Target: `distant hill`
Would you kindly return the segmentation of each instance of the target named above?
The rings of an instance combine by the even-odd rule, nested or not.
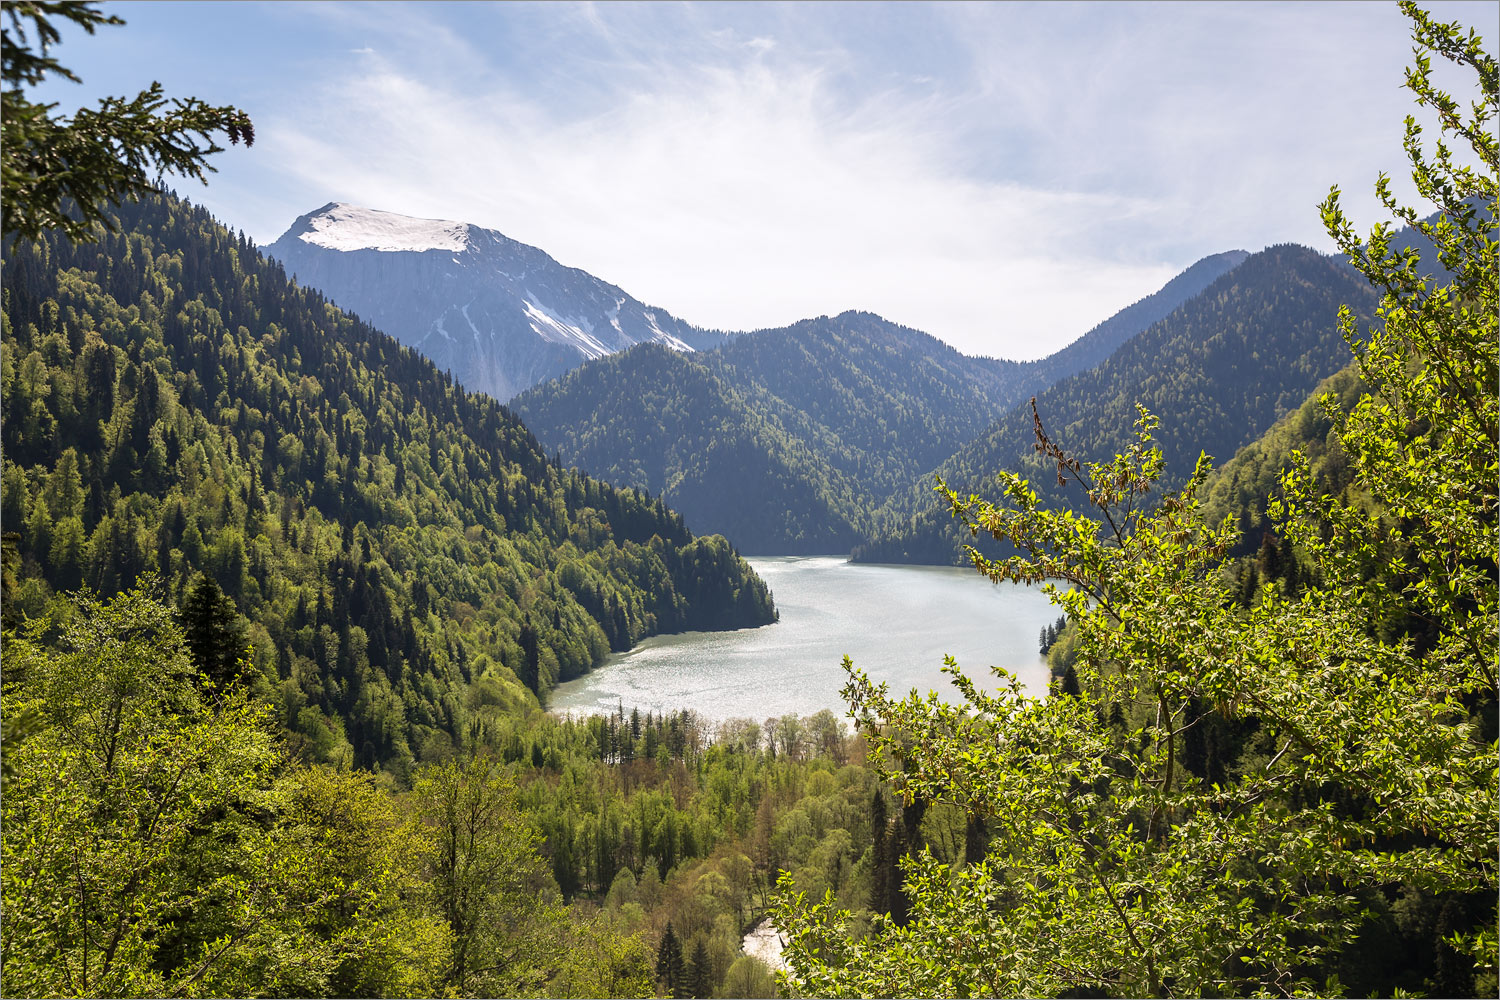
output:
[[[1067,377],[1089,370],[1106,360],[1115,350],[1153,324],[1163,319],[1185,302],[1201,293],[1208,285],[1246,260],[1251,255],[1245,250],[1231,250],[1203,258],[1176,276],[1156,292],[1123,309],[1059,351],[1032,364],[1028,387],[1033,391],[1040,391]]]
[[[56,594],[86,585],[107,597],[154,571],[165,594],[179,600],[201,573],[216,581],[247,620],[252,686],[315,757],[408,774],[412,765],[449,757],[480,709],[520,710],[616,651],[656,632],[758,626],[776,614],[765,586],[723,538],[695,538],[661,499],[605,484],[553,463],[516,416],[492,399],[463,390],[420,355],[288,280],[282,269],[193,205],[155,193],[120,208],[120,232],[77,247],[54,232],[6,248],[0,392],[4,455],[1,517],[20,558],[6,563],[6,615],[69,608]]]
[[[1188,475],[1201,449],[1223,462],[1307,398],[1315,385],[1347,364],[1348,352],[1335,321],[1339,305],[1348,304],[1366,322],[1377,300],[1374,292],[1358,274],[1337,260],[1300,246],[1282,245],[1251,256],[1147,330],[1124,343],[1102,363],[1037,394],[1036,407],[1049,437],[1070,453],[1084,460],[1106,460],[1130,442],[1137,401],[1162,420],[1156,437],[1166,457],[1168,481]],[[1023,403],[936,468],[958,492],[990,495],[994,474],[1003,467],[1025,475],[1049,504],[1079,502],[1058,489],[1054,472],[1037,453],[1030,405]],[[946,510],[938,508],[930,474],[881,509],[877,530],[852,553],[857,561],[946,563],[959,561],[961,539]]]
[[[702,330],[635,299],[620,289],[583,271],[561,265],[539,249],[512,240],[498,232],[465,223],[420,219],[334,202],[299,218],[278,240],[264,249],[304,285],[319,289],[335,303],[426,355],[464,386],[505,401],[518,392],[580,364],[642,342],[658,342],[684,352],[716,345],[723,335]]]

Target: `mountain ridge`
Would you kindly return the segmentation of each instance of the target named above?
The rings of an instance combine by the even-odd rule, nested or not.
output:
[[[1202,259],[1160,288],[1089,331],[1049,362],[1024,362],[968,356],[929,334],[856,310],[729,337],[715,349],[649,365],[619,356],[587,362],[569,374],[518,395],[511,404],[548,449],[604,478],[662,494],[695,529],[722,532],[746,553],[776,554],[842,553],[877,529],[874,511],[988,428],[1000,414],[1118,339],[1126,339],[1241,263],[1244,251],[1231,251]],[[801,477],[798,488],[748,477],[749,467]],[[780,530],[768,506],[795,497],[800,506],[783,508]],[[696,388],[673,395],[673,379],[691,380]],[[710,402],[702,394],[714,385],[722,397]]]
[[[583,365],[561,378],[517,396],[511,405],[544,444],[568,461],[613,482],[630,483],[664,497],[698,531],[712,525],[733,529],[740,550],[760,554],[822,554],[847,550],[865,526],[864,515],[878,499],[870,483],[900,484],[953,441],[980,429],[972,416],[1006,390],[994,373],[1019,370],[1017,363],[970,359],[932,337],[864,313],[848,312],[779,329],[735,336],[717,350],[667,357],[659,345],[643,345]],[[754,472],[784,471],[765,478]]]
[[[1335,322],[1339,305],[1349,304],[1362,322],[1370,319],[1375,294],[1352,269],[1315,250],[1283,243],[1254,254],[1163,319],[1122,344],[1100,365],[1062,380],[1036,396],[1036,408],[1050,439],[1079,460],[1106,461],[1133,440],[1134,404],[1142,403],[1162,421],[1155,438],[1167,458],[1166,483],[1187,475],[1200,449],[1225,461],[1303,402],[1316,385],[1343,366],[1348,352]],[[993,499],[992,478],[1002,468],[1027,477],[1044,504],[1067,505],[1045,460],[1035,452],[1032,409],[1021,403],[875,514],[881,530],[853,551],[855,561],[941,563],[961,561],[959,530],[931,495],[935,474],[961,495],[975,493]]]
[[[330,202],[297,218],[277,240],[263,248],[302,283],[316,287],[336,303],[426,354],[465,385],[503,401],[584,363],[643,342],[660,342],[681,351],[709,350],[734,340],[788,327],[732,332],[699,328],[632,297],[620,287],[580,269],[562,265],[543,250],[473,223],[413,217],[343,202]],[[1159,318],[1207,282],[1243,259],[1246,251],[1229,251],[1200,259],[1159,289],[1125,308],[1046,358],[1022,362],[976,355],[973,360],[1020,373],[1023,395],[1098,362],[1123,337]]]

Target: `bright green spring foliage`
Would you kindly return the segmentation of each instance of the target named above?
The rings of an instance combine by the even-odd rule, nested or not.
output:
[[[1358,970],[1351,961],[1391,897],[1432,899],[1442,913],[1436,977],[1424,982],[1361,982],[1355,989],[1494,995],[1496,958],[1496,639],[1497,381],[1495,64],[1476,39],[1405,4],[1420,49],[1407,85],[1473,152],[1475,167],[1463,166],[1441,142],[1428,158],[1410,122],[1406,142],[1418,188],[1442,213],[1431,225],[1378,189],[1397,216],[1426,233],[1453,282],[1442,289],[1422,280],[1415,254],[1391,254],[1383,227],[1362,245],[1338,209],[1336,192],[1322,208],[1331,233],[1385,296],[1377,326],[1362,341],[1346,312],[1343,326],[1369,390],[1348,414],[1330,414],[1353,476],[1341,498],[1316,495],[1306,465],[1287,473],[1269,514],[1314,572],[1299,594],[1269,586],[1249,608],[1238,604],[1223,566],[1234,523],[1208,524],[1202,512],[1206,457],[1180,492],[1157,491],[1164,460],[1152,440],[1155,419],[1141,410],[1135,445],[1108,464],[1080,464],[1036,429],[1059,477],[1087,490],[1090,516],[1039,509],[1037,493],[1015,475],[1002,475],[1003,505],[947,494],[954,513],[972,530],[1012,542],[1024,555],[975,565],[992,580],[1064,582],[1054,594],[1078,629],[1077,693],[1032,698],[1002,672],[999,695],[982,692],[949,661],[963,705],[914,696],[897,702],[853,668],[846,694],[884,772],[907,800],[947,800],[983,817],[993,838],[985,863],[954,869],[919,856],[906,869],[911,921],[851,941],[831,905],[787,891],[776,922],[791,934],[789,987],[807,995],[1335,995]],[[1477,72],[1481,97],[1468,112],[1432,87],[1427,68],[1433,51]]]
[[[336,991],[346,960],[381,948],[372,920],[390,884],[390,842],[369,832],[384,808],[367,779],[324,772],[280,773],[281,755],[264,711],[240,690],[221,695],[190,665],[180,629],[169,609],[138,589],[105,604],[84,598],[55,650],[41,639],[49,621],[34,620],[6,643],[5,712],[32,713],[38,730],[6,753],[11,769],[4,796],[4,987],[8,994],[42,996],[300,994]]]
[[[149,582],[104,603],[85,596],[57,637],[48,618],[34,619],[6,640],[4,711],[31,719],[28,733],[7,744],[0,895],[3,899],[3,992],[15,996],[636,996],[649,989],[649,956],[642,941],[602,919],[571,918],[502,770],[483,754],[418,770],[413,792],[393,795],[367,773],[298,764],[287,754],[272,713],[237,682],[221,685],[194,667],[175,613],[151,595]]]
[[[488,757],[477,756],[465,761],[453,761],[426,769],[415,786],[421,820],[436,842],[421,880],[451,931],[444,986],[458,995],[538,995],[544,987],[550,947],[560,935],[546,933],[566,921],[566,913],[558,903],[556,887],[535,849],[535,839],[513,806],[513,788],[500,767]]]
[[[636,725],[595,746],[607,720],[543,720],[490,753],[482,748],[415,771],[412,791],[394,792],[373,774],[297,763],[271,711],[232,675],[220,682],[196,667],[179,616],[153,596],[151,578],[106,602],[84,596],[62,626],[42,617],[6,637],[4,712],[32,720],[25,733],[7,742],[0,891],[4,994],[80,996],[649,996],[656,940],[669,920],[682,933],[683,994],[772,995],[771,972],[739,951],[743,928],[762,911],[777,872],[784,869],[856,906],[869,894],[867,804],[874,784],[831,715],[723,724],[710,745],[698,720],[642,720],[628,757],[619,750]],[[595,865],[608,865],[609,890],[567,903]],[[941,857],[953,838],[933,821],[928,835]]]

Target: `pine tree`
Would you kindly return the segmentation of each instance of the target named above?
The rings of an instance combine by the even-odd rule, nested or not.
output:
[[[656,979],[666,996],[677,996],[684,979],[683,960],[680,943],[669,920],[659,947],[656,965]]]
[[[688,995],[694,998],[706,998],[712,994],[711,973],[708,953],[703,938],[699,937],[695,945],[686,978],[689,986]]]
[[[241,660],[245,653],[245,635],[233,602],[209,575],[199,576],[188,594],[180,613],[189,652],[196,667],[215,684],[222,686],[239,678]]]

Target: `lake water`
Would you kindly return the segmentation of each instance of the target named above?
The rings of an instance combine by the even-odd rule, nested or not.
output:
[[[749,562],[771,589],[781,616],[777,624],[729,632],[695,632],[649,638],[629,652],[614,654],[592,673],[559,686],[549,699],[553,710],[575,714],[612,712],[618,705],[656,711],[690,709],[712,719],[743,717],[759,720],[790,713],[808,715],[825,708],[844,716],[842,656],[847,654],[874,679],[888,681],[893,694],[935,689],[955,702],[960,697],[941,670],[944,654],[952,654],[971,677],[993,691],[990,665],[1001,665],[1021,678],[1033,694],[1046,690],[1047,668],[1037,649],[1039,631],[1062,613],[1039,589],[987,582],[970,568],[849,564],[842,556],[749,558]]]
[[[754,929],[742,937],[742,950],[745,954],[759,959],[773,970],[786,968],[787,964],[783,956],[785,942],[771,919],[767,917],[759,922]]]

